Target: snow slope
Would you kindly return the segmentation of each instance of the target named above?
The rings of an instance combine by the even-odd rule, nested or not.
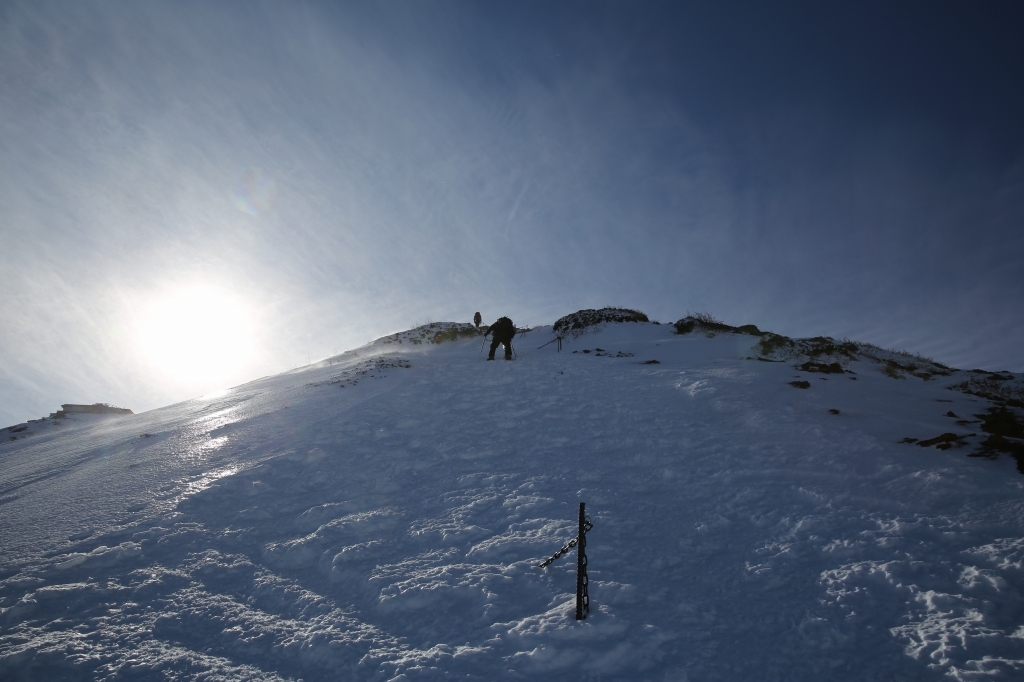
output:
[[[322,363],[148,413],[34,424],[32,434],[0,445],[0,679],[369,680],[619,679],[624,680],[839,680],[1024,679],[1024,480],[1011,459],[970,459],[965,448],[940,450],[897,442],[971,430],[948,416],[980,413],[989,401],[946,388],[965,379],[962,372],[929,380],[893,379],[867,360],[847,364],[855,374],[815,374],[784,363],[751,361],[754,336],[675,334],[669,325],[627,322],[540,349],[551,328],[539,328],[516,340],[517,362],[485,362],[476,337],[441,343],[430,329],[395,335]],[[584,500],[595,527],[588,535],[591,617],[574,621],[575,552],[542,570],[535,566],[574,535],[578,502]]]

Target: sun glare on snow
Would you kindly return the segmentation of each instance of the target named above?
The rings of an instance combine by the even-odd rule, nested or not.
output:
[[[207,383],[230,378],[232,373],[242,368],[252,355],[252,332],[250,316],[241,301],[221,290],[207,287],[193,287],[169,294],[153,302],[140,321],[139,336],[140,351],[148,360],[174,378],[185,383]]]

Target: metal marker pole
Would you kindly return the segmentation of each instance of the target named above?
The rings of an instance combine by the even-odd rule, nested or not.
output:
[[[581,502],[579,509],[579,539],[577,547],[578,555],[576,599],[576,620],[583,620],[589,612],[588,579],[586,571],[587,561],[585,550],[586,543],[585,510],[585,503]]]

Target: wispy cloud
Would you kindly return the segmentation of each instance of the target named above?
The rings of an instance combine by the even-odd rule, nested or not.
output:
[[[131,331],[155,302],[192,285],[210,286],[246,302],[256,338],[252,359],[223,381],[242,381],[350,347],[424,319],[466,319],[476,310],[541,323],[580,307],[622,302],[667,320],[704,307],[736,323],[751,322],[787,333],[844,335],[924,350],[950,363],[1024,368],[1018,347],[1005,339],[1024,331],[1010,310],[1022,300],[1022,161],[1008,170],[939,125],[911,117],[859,118],[828,103],[789,98],[769,105],[734,95],[736,112],[721,121],[707,115],[715,65],[693,78],[694,60],[650,46],[642,23],[604,20],[601,8],[572,23],[465,5],[176,5],[24,3],[6,5],[0,28],[0,260],[1,422],[39,416],[65,400],[109,400],[142,410],[223,387],[192,381],[173,382],[153,372]]]

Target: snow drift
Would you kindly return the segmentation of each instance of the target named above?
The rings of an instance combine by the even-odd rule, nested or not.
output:
[[[777,343],[765,356],[764,335],[693,327],[681,335],[670,325],[637,321],[592,325],[557,349],[546,326],[516,339],[517,362],[485,362],[469,325],[439,325],[397,334],[323,362],[166,408],[132,416],[74,415],[57,426],[44,422],[0,445],[0,672],[3,679],[490,680],[498,679],[769,680],[1018,679],[1024,672],[1024,537],[1021,530],[1024,481],[1011,457],[968,458],[985,436],[977,425],[996,397],[978,390],[976,375],[893,369],[879,352],[813,356]],[[575,562],[571,555],[542,570],[536,566],[575,534],[577,502],[584,500],[595,525],[589,536],[591,616],[574,621]],[[947,431],[959,436],[946,450],[916,444]],[[1015,374],[997,385],[1020,384]]]

